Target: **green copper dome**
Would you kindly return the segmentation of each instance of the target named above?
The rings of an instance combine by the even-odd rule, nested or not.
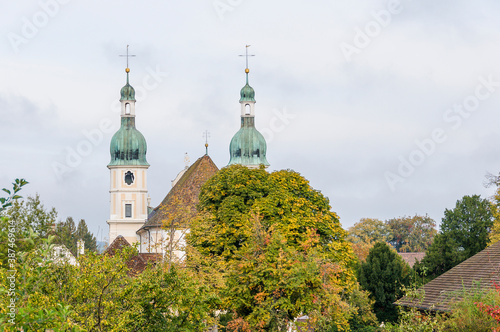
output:
[[[255,98],[255,92],[253,88],[248,84],[248,74],[247,72],[246,85],[241,89],[240,94],[240,102],[249,101],[255,102],[254,96]]]
[[[246,166],[258,166],[262,164],[266,166],[269,166],[266,156],[267,144],[262,134],[258,132],[254,125],[254,117],[242,117],[242,122],[240,130],[233,137],[230,144],[230,160],[228,165],[239,164]]]
[[[111,161],[107,166],[128,165],[134,166],[137,165],[149,166],[146,157],[147,145],[144,137],[135,127],[135,117],[121,117],[121,128],[116,132],[112,138],[110,146]]]
[[[135,101],[135,90],[129,83],[129,75],[127,71],[127,82],[125,86],[121,89],[121,96],[120,101],[127,101],[125,100]]]

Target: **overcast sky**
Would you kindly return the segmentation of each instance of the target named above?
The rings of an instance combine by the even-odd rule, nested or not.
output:
[[[185,152],[193,162],[204,154],[203,131],[210,130],[209,154],[220,169],[229,161],[229,142],[240,126],[239,92],[245,82],[243,52],[250,43],[250,83],[256,92],[256,126],[267,138],[270,170],[293,169],[309,179],[312,186],[327,196],[346,229],[364,217],[387,219],[406,215],[427,214],[439,223],[444,211],[465,195],[491,196],[494,188],[484,188],[485,173],[500,173],[500,2],[492,0],[322,1],[205,0],[175,1],[28,0],[3,2],[0,23],[0,188],[9,187],[14,178],[25,177],[30,183],[23,192],[24,196],[39,193],[46,207],[55,207],[61,218],[85,219],[99,240],[107,237],[109,210],[109,141],[119,126],[119,91],[125,83],[125,49],[130,44],[130,80],[137,92],[136,125],[148,142],[148,187],[155,207],[166,196],[177,173],[183,168]]]

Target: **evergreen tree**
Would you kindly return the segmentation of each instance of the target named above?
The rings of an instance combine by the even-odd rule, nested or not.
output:
[[[396,307],[392,304],[403,295],[402,286],[408,286],[410,282],[410,271],[411,269],[407,263],[403,261],[399,254],[387,244],[382,242],[377,242],[370,251],[365,263],[362,263],[359,273],[359,283],[363,288],[371,293],[371,298],[375,300],[374,309],[376,315],[379,321],[384,322],[395,322],[399,316]]]
[[[87,250],[93,252],[97,251],[97,248],[95,236],[89,231],[85,221],[84,219],[81,219],[78,224],[76,232],[76,237],[78,242],[80,239],[84,241],[84,247],[87,252]]]
[[[56,236],[54,243],[59,244],[66,246],[68,250],[70,250],[72,254],[76,256],[77,248],[76,227],[74,221],[72,217],[67,217],[66,221],[57,223],[55,232]]]

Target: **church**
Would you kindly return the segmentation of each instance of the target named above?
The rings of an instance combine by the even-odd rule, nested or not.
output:
[[[110,171],[110,215],[107,221],[109,228],[109,247],[137,244],[140,254],[159,254],[182,259],[185,234],[189,233],[189,222],[195,216],[199,193],[203,184],[220,170],[208,155],[208,144],[205,144],[206,153],[180,172],[172,183],[172,187],[160,204],[154,208],[150,206],[151,199],[148,194],[147,172],[150,165],[146,158],[147,149],[146,138],[135,128],[136,106],[135,91],[129,82],[130,69],[126,66],[126,84],[121,90],[121,126],[111,139],[110,146],[111,160],[107,166]],[[245,70],[246,82],[240,93],[241,126],[230,142],[230,157],[228,165],[240,164],[250,168],[257,168],[261,165],[269,166],[266,156],[267,145],[263,136],[255,127],[255,91],[249,84],[248,62]]]

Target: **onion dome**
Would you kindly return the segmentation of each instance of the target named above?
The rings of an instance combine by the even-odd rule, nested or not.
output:
[[[110,147],[111,160],[108,166],[127,165],[138,165],[149,166],[146,157],[147,145],[144,137],[135,127],[135,117],[121,117],[121,127],[114,135],[111,140]]]
[[[241,117],[241,128],[233,137],[230,144],[230,160],[228,165],[239,164],[251,167],[257,167],[262,164],[265,166],[269,166],[266,156],[267,144],[262,134],[258,132],[254,125],[254,117]]]
[[[255,102],[254,96],[255,98],[255,92],[253,88],[249,85],[248,80],[248,74],[249,70],[247,68],[246,71],[246,85],[241,89],[240,94],[240,102],[251,101]]]
[[[121,96],[120,101],[127,101],[125,100],[135,101],[135,90],[129,83],[129,75],[130,69],[128,68],[126,68],[127,77],[127,81],[125,86],[121,89]]]

